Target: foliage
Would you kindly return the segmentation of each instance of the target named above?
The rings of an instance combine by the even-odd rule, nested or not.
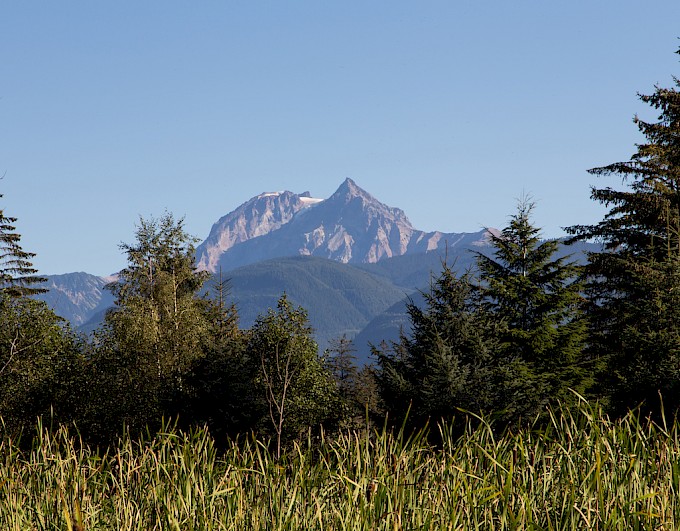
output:
[[[574,239],[596,239],[604,243],[604,251],[589,256],[587,293],[590,299],[591,355],[605,358],[607,362],[604,386],[606,392],[611,395],[614,409],[621,412],[645,399],[648,407],[655,410],[657,390],[664,390],[667,406],[674,410],[680,407],[678,356],[680,348],[680,309],[675,301],[679,278],[677,272],[680,256],[680,92],[675,88],[657,88],[652,95],[641,95],[640,99],[659,113],[657,122],[649,122],[635,118],[639,130],[645,138],[629,160],[589,170],[597,176],[619,175],[627,185],[625,189],[593,188],[591,198],[609,208],[603,220],[593,225],[579,225],[568,228]],[[675,79],[676,87],[680,86],[680,81]]]
[[[336,383],[340,397],[345,400],[349,400],[355,386],[358,372],[356,361],[355,350],[352,341],[344,335],[331,341],[329,347],[325,352],[325,365],[330,372]]]
[[[15,223],[18,218],[5,216],[3,209],[0,209],[0,291],[14,297],[22,297],[46,292],[47,290],[36,285],[46,282],[45,278],[36,276],[37,270],[32,266],[31,260],[36,254],[24,251],[20,244],[21,236],[16,231]],[[0,198],[4,197],[0,193]]]
[[[250,331],[246,349],[255,373],[255,385],[263,397],[268,411],[267,422],[276,438],[277,455],[280,455],[284,444],[312,427],[317,426],[331,417],[336,400],[335,384],[318,355],[318,348],[309,326],[306,312],[300,307],[294,308],[285,294],[279,299],[276,310],[270,309],[267,314],[258,318]]]
[[[374,366],[369,364],[358,367],[356,361],[354,343],[344,335],[330,342],[330,346],[324,353],[324,363],[335,381],[338,397],[335,415],[338,420],[337,429],[343,430],[350,429],[364,429],[374,423],[383,423],[384,413],[380,406],[380,397],[376,379]]]
[[[86,422],[92,431],[105,438],[116,434],[125,423],[134,432],[139,432],[148,424],[157,425],[163,415],[175,415],[189,392],[185,380],[193,365],[204,356],[206,348],[213,345],[215,329],[213,310],[209,302],[200,297],[200,291],[207,277],[206,273],[196,271],[193,261],[194,253],[193,240],[183,229],[183,220],[175,220],[171,214],[166,214],[160,219],[141,219],[137,228],[135,245],[120,245],[127,255],[128,265],[120,274],[118,280],[108,286],[116,298],[116,306],[107,315],[105,325],[97,334],[89,377],[94,391],[89,418]]]
[[[64,325],[62,320],[53,313],[44,302],[22,297],[13,297],[7,292],[0,292],[0,414],[4,419],[4,428],[13,433],[27,426],[33,426],[38,415],[50,416],[56,421],[68,422],[72,420],[76,409],[75,396],[78,391],[76,387],[83,370],[78,341]]]
[[[209,340],[203,347],[204,352],[203,356],[195,360],[186,376],[184,400],[179,412],[182,424],[203,425],[207,426],[219,444],[223,444],[228,437],[251,431],[255,426],[259,404],[253,393],[252,376],[245,353],[246,333],[239,329],[239,317],[235,304],[230,302],[229,279],[223,278],[221,273],[210,281],[212,293],[205,306]]]
[[[524,397],[535,411],[541,410],[550,399],[573,403],[574,395],[569,389],[584,393],[586,371],[581,356],[586,337],[586,325],[581,308],[583,286],[579,279],[579,267],[567,257],[554,258],[558,248],[558,240],[541,241],[538,228],[531,223],[531,215],[536,204],[526,197],[519,201],[517,211],[500,234],[491,234],[493,258],[481,252],[476,253],[480,282],[479,291],[485,309],[499,324],[499,354],[506,359],[515,359],[525,367]]]
[[[64,322],[43,302],[30,299],[29,296],[45,293],[46,289],[37,286],[47,280],[36,275],[37,271],[30,262],[35,254],[24,251],[20,243],[21,236],[17,233],[14,225],[16,218],[6,216],[0,208],[0,414],[4,419],[4,423],[0,428],[14,432],[33,425],[37,416],[50,414],[56,421],[71,421],[75,407],[74,398],[76,382],[82,371],[82,359],[79,354],[78,342]]]
[[[194,264],[194,240],[183,229],[183,220],[175,221],[171,214],[166,214],[159,220],[151,219],[147,220],[141,219],[136,232],[136,243],[132,245],[124,244],[120,246],[128,256],[128,266],[121,271],[118,281],[108,286],[116,297],[116,308],[106,316],[121,349],[147,354],[159,378],[181,378],[181,374],[198,355],[206,325],[203,321],[204,304],[197,296],[207,278],[207,273],[196,271]]]

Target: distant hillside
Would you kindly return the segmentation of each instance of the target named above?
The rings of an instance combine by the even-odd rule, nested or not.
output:
[[[371,320],[353,339],[357,364],[362,365],[376,362],[371,355],[371,345],[378,347],[383,341],[388,345],[399,340],[400,332],[410,333],[410,324],[406,309],[406,305],[409,298],[405,297]],[[424,301],[420,292],[416,291],[410,297],[421,307]]]
[[[310,320],[321,348],[325,348],[327,341],[345,334],[351,337],[365,327],[368,322],[405,296],[405,290],[377,275],[348,265],[316,257],[293,257],[266,261],[233,270],[224,276],[230,279],[231,296],[237,305],[242,327],[250,327],[258,315],[264,313],[268,307],[275,307],[278,298],[285,292],[293,303],[304,307],[309,313]]]
[[[463,271],[473,266],[475,261],[475,255],[471,252],[469,247],[453,248],[448,254],[442,250],[438,250],[425,253],[399,256],[369,264],[356,264],[355,267],[380,276],[388,280],[395,285],[411,290],[427,286],[432,275],[436,275],[441,271],[444,260],[451,265],[455,265],[456,270]]]
[[[411,288],[409,296],[419,306],[424,305],[424,299],[419,292],[427,292],[432,275],[437,276],[441,270],[444,254],[439,251],[426,254],[396,257],[373,264],[360,264],[355,266],[382,276],[398,286]],[[383,341],[398,341],[401,329],[410,334],[410,323],[406,309],[407,296],[372,319],[354,338],[357,360],[361,363],[374,362],[370,357],[370,344],[378,345]],[[447,261],[458,274],[475,267],[475,251],[480,251],[492,257],[492,249],[488,247],[482,248],[476,247],[471,249],[457,249],[446,256]],[[579,242],[570,246],[560,245],[555,257],[571,255],[571,259],[584,265],[588,252],[596,252],[600,250],[600,245],[586,242]]]

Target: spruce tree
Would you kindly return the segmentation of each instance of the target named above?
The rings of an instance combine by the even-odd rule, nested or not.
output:
[[[79,378],[83,361],[77,340],[68,327],[44,302],[31,299],[32,295],[47,292],[38,286],[47,279],[37,276],[30,260],[36,255],[23,250],[20,243],[21,236],[16,231],[14,217],[7,217],[0,208],[0,420],[0,430],[14,431],[33,427],[38,415],[51,416],[54,422],[65,422],[73,420],[77,407],[74,389]]]
[[[329,342],[329,347],[325,352],[325,365],[335,380],[340,396],[345,400],[350,400],[353,393],[356,382],[358,370],[356,363],[355,349],[352,341],[344,333],[341,337],[334,339]]]
[[[379,399],[376,382],[374,376],[374,368],[370,365],[359,367],[356,362],[354,342],[343,334],[341,337],[329,341],[329,347],[325,352],[325,365],[330,372],[336,384],[339,398],[337,408],[338,428],[343,429],[359,429],[366,428],[368,422],[377,415]]]
[[[0,208],[0,291],[12,297],[23,297],[46,292],[47,290],[37,285],[47,282],[46,278],[36,276],[37,270],[33,267],[31,260],[36,254],[24,251],[20,244],[21,237],[16,231],[15,224],[18,218],[5,216],[4,210]],[[0,193],[0,198],[4,197]]]
[[[677,296],[680,286],[680,97],[680,80],[674,78],[674,88],[656,87],[652,94],[638,97],[658,113],[657,121],[645,121],[635,116],[635,122],[644,139],[629,160],[588,170],[596,176],[619,176],[627,185],[624,189],[593,188],[590,198],[610,208],[603,220],[593,225],[579,225],[567,228],[575,240],[596,240],[603,243],[603,251],[589,255],[587,292],[590,300],[591,354],[606,359],[607,367],[603,382],[604,391],[611,396],[613,410],[622,412],[643,402],[647,408],[656,409],[660,391],[666,405],[675,411],[680,405],[680,307]]]
[[[586,335],[586,327],[582,311],[582,283],[578,280],[580,268],[567,257],[554,258],[560,243],[556,240],[540,241],[540,230],[531,223],[531,215],[536,204],[526,197],[519,201],[517,210],[501,233],[490,235],[494,256],[490,257],[480,252],[476,253],[480,279],[479,291],[486,311],[500,323],[499,344],[502,357],[518,357],[526,366],[526,377],[531,383],[531,403],[540,408],[552,398],[569,403],[576,399],[570,389],[583,393],[586,382],[586,373],[582,358]]]
[[[450,266],[444,263],[442,272],[431,284],[429,292],[423,293],[426,308],[421,308],[411,300],[407,305],[411,329],[410,333],[402,332],[399,342],[372,348],[378,361],[377,378],[381,398],[388,413],[393,421],[400,422],[407,419],[410,425],[421,426],[429,420],[436,421],[454,416],[461,408],[475,413],[488,412],[496,408],[500,390],[496,387],[495,340],[495,326],[482,312],[474,293],[468,273],[457,278]]]

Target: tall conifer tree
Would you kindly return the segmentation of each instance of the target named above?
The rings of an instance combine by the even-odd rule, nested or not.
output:
[[[187,390],[187,374],[214,344],[214,333],[221,333],[221,327],[214,324],[214,306],[199,294],[208,274],[195,269],[193,239],[184,231],[183,220],[176,220],[170,213],[159,219],[141,219],[136,232],[136,243],[121,245],[127,255],[128,265],[120,274],[118,280],[108,286],[116,297],[116,306],[107,313],[103,329],[99,331],[96,354],[93,358],[94,377],[98,395],[92,400],[91,429],[105,438],[111,429],[117,430],[124,420],[133,431],[143,429],[145,425],[157,423],[161,417],[175,414],[179,405],[185,402]]]
[[[210,274],[197,271],[194,262],[194,239],[184,231],[183,219],[177,220],[169,213],[158,219],[141,219],[136,232],[136,241],[134,245],[124,244],[120,246],[128,256],[128,266],[120,272],[119,280],[109,286],[116,298],[116,306],[107,316],[107,320],[114,328],[122,348],[149,354],[159,378],[176,378],[200,353],[200,347],[208,331],[205,303],[197,295]]]
[[[20,244],[21,237],[16,231],[15,224],[18,218],[5,216],[4,210],[0,208],[0,291],[12,297],[22,297],[46,292],[47,290],[37,286],[47,281],[44,277],[36,276],[37,270],[33,267],[31,260],[36,254],[24,251]],[[0,199],[4,196],[0,195]]]
[[[76,408],[74,388],[82,362],[76,339],[64,322],[43,301],[33,300],[30,296],[48,291],[38,286],[47,280],[37,275],[30,260],[36,255],[23,250],[20,244],[20,237],[15,228],[16,218],[6,216],[0,208],[0,419],[0,431],[32,427],[38,415],[51,415],[55,422],[72,420]]]
[[[635,123],[645,139],[629,160],[591,169],[590,173],[599,176],[619,176],[628,186],[621,191],[610,187],[592,189],[591,198],[610,208],[603,220],[593,225],[579,225],[568,228],[574,240],[596,239],[604,244],[603,251],[589,255],[588,270],[592,353],[606,359],[605,386],[612,399],[614,409],[622,411],[646,401],[646,407],[654,408],[660,391],[667,406],[676,409],[680,406],[680,248],[680,92],[680,80],[674,78],[675,88],[656,87],[652,94],[638,97],[658,113],[657,121],[645,121],[635,116]]]
[[[481,283],[480,290],[485,308],[500,324],[499,347],[503,357],[517,357],[526,365],[528,378],[532,381],[533,399],[537,406],[544,404],[552,397],[565,402],[571,402],[576,398],[568,389],[584,392],[585,372],[581,359],[586,335],[586,328],[581,307],[583,285],[578,281],[579,269],[575,263],[568,261],[568,257],[554,258],[558,248],[558,240],[541,241],[539,229],[532,224],[531,215],[535,205],[528,197],[518,202],[517,213],[512,216],[508,225],[500,235],[491,235],[495,257],[476,252]]]

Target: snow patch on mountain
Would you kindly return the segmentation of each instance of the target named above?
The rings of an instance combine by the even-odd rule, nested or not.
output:
[[[325,199],[300,196],[300,200],[303,204],[310,205],[314,205],[324,201],[324,200]]]

